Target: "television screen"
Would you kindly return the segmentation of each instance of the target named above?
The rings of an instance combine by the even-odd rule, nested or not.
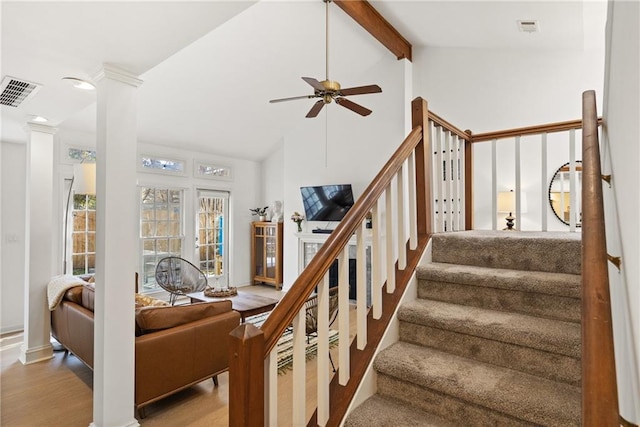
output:
[[[305,211],[305,217],[307,221],[340,221],[354,204],[352,189],[349,183],[344,185],[331,185],[319,186],[301,187],[302,198]]]

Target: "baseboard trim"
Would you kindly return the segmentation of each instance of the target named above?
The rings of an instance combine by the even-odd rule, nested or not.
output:
[[[24,365],[35,363],[42,361],[51,359],[53,356],[53,346],[49,343],[45,345],[28,349],[23,345],[20,350],[21,350],[19,358],[20,362]]]
[[[122,427],[139,427],[140,425],[137,419],[134,418],[133,420],[126,424],[123,424]],[[98,427],[98,426],[95,422],[91,422],[89,425],[89,427]]]

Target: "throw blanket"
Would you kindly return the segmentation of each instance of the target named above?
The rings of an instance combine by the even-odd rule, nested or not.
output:
[[[87,284],[87,282],[78,277],[70,275],[59,275],[53,277],[47,286],[47,291],[48,303],[50,311],[54,311],[59,304],[67,290],[75,286]]]

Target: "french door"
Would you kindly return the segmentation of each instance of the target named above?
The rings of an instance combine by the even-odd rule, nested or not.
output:
[[[198,190],[196,213],[196,252],[195,257],[198,266],[209,279],[210,286],[224,286],[229,285],[228,262],[228,230],[229,192],[205,190]]]

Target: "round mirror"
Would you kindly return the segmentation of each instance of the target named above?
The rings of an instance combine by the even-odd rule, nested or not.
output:
[[[572,215],[575,222],[575,226],[580,228],[582,219],[581,200],[582,176],[582,162],[578,160],[575,163],[575,184],[574,188],[575,194],[572,201],[571,167],[570,162],[565,163],[557,169],[550,182],[548,194],[551,207],[556,217],[563,223],[567,225],[571,225]]]

